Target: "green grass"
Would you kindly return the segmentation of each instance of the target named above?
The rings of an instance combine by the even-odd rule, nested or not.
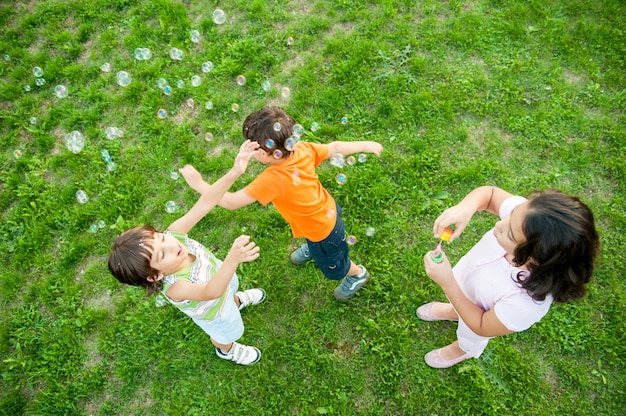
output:
[[[3,217],[0,226],[0,415],[214,415],[233,414],[270,415],[625,414],[625,292],[626,171],[626,5],[621,1],[367,1],[241,1],[50,0],[39,2],[0,2],[0,207]],[[243,313],[246,332],[242,341],[262,349],[261,363],[245,368],[215,358],[209,338],[173,306],[159,307],[139,289],[122,286],[107,272],[106,259],[112,238],[127,227],[148,223],[162,229],[177,217],[165,212],[165,201],[173,200],[186,210],[197,198],[182,181],[168,176],[177,168],[191,162],[212,182],[228,169],[242,139],[241,124],[248,113],[270,103],[279,104],[307,128],[306,140],[325,143],[335,140],[377,140],[385,146],[384,156],[346,167],[347,183],[341,187],[333,180],[338,170],[325,163],[319,170],[321,180],[342,206],[348,231],[357,237],[352,259],[366,265],[374,280],[350,302],[338,303],[331,297],[334,286],[311,263],[298,269],[288,263],[288,255],[299,243],[274,209],[256,204],[234,212],[217,208],[190,233],[223,259],[234,238],[244,231],[262,248],[261,258],[239,268],[241,287],[265,287],[268,302]],[[419,322],[414,308],[444,294],[424,273],[421,256],[436,245],[431,226],[438,214],[478,185],[491,184],[525,196],[535,189],[556,188],[580,196],[594,209],[603,247],[587,297],[576,303],[554,306],[545,318],[530,330],[493,340],[482,357],[445,370],[430,369],[422,355],[455,339],[455,324]],[[493,218],[478,213],[461,238],[446,249],[451,260],[458,260],[493,223]],[[75,129],[85,134],[86,146],[76,155],[65,148],[64,136]],[[263,167],[254,163],[232,189],[246,185]],[[213,24],[210,13],[219,5],[228,15],[225,25]],[[103,130],[110,125],[125,130],[122,139],[108,141]],[[123,89],[114,80],[121,69],[130,72],[133,82]],[[151,49],[152,59],[136,62],[133,52],[138,46]],[[110,173],[99,152],[107,148],[118,168]],[[164,76],[174,92],[166,97],[155,83]],[[46,85],[36,86],[32,67],[42,67]],[[58,83],[67,86],[70,95],[62,100],[52,93]],[[181,62],[169,58],[172,46],[185,51]],[[91,199],[82,206],[74,196],[82,188]],[[204,75],[200,65],[210,59],[216,67]],[[192,28],[202,33],[200,44],[189,39]],[[92,234],[89,226],[103,220],[107,226]],[[200,75],[201,86],[191,86],[191,75]],[[268,93],[260,86],[267,78],[273,85]],[[246,85],[236,85],[237,75],[246,75]],[[169,116],[161,121],[155,114],[165,108]],[[107,61],[113,68],[108,74],[99,68]],[[307,129],[314,121],[321,127],[314,133]],[[286,99],[280,93],[284,86],[292,92]]]

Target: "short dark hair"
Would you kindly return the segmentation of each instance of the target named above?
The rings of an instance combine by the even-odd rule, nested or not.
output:
[[[108,266],[111,273],[117,280],[123,283],[135,286],[141,286],[146,288],[149,294],[159,291],[162,285],[162,281],[152,281],[147,279],[159,276],[159,271],[150,266],[150,262],[153,248],[151,243],[157,230],[150,226],[145,225],[129,229],[120,234],[113,242],[108,260]]]
[[[293,128],[295,123],[293,118],[286,113],[282,108],[273,106],[267,106],[259,110],[252,113],[246,118],[243,124],[243,135],[245,139],[259,143],[260,147],[269,154],[273,154],[278,159],[292,154],[294,142],[290,143],[289,139],[293,139]]]
[[[589,283],[594,267],[594,261],[600,249],[599,237],[595,228],[593,212],[577,197],[568,195],[558,190],[549,190],[534,194],[529,201],[529,208],[522,228],[527,241],[516,247],[514,255],[516,265],[527,264],[530,271],[530,276],[517,275],[517,282],[526,289],[535,300],[542,301],[550,293],[555,301],[562,302],[582,298],[586,292],[585,284]]]

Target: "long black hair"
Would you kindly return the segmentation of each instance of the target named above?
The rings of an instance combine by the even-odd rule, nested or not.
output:
[[[599,251],[599,237],[595,228],[593,212],[578,198],[556,190],[548,190],[537,194],[529,200],[529,208],[523,224],[523,231],[527,241],[516,247],[514,254],[515,264],[519,266],[525,264],[530,271],[530,275],[519,274],[515,279],[535,300],[542,301],[550,293],[555,301],[562,302],[582,298],[586,292],[585,284],[589,282],[593,271],[595,258]]]

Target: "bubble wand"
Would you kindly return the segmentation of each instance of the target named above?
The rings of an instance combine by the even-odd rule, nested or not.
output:
[[[436,263],[442,263],[444,258],[441,248],[442,241],[449,242],[453,234],[453,230],[447,227],[441,233],[439,242],[434,252],[430,254],[431,259]]]

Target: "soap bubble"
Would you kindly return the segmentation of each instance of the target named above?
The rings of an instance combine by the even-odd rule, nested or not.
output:
[[[239,75],[236,79],[237,84],[241,86],[242,86],[246,83],[246,79],[244,75]]]
[[[98,226],[95,224],[91,224],[89,228],[90,232],[95,233],[98,231]]]
[[[213,138],[213,134],[209,132],[208,131],[205,135],[205,140],[207,141],[211,141]]]
[[[30,117],[29,121],[31,125],[32,124],[33,125],[37,123],[38,119],[35,117]]]
[[[347,177],[345,174],[341,173],[337,175],[335,179],[338,184],[340,185],[344,185],[347,181]]]
[[[278,159],[282,158],[283,154],[281,150],[280,149],[276,149],[273,153],[273,157],[276,159]]]
[[[361,164],[362,163],[366,162],[367,158],[366,154],[362,154],[364,153],[360,154],[359,153],[358,160]]]
[[[214,65],[211,61],[207,61],[202,64],[202,72],[207,73],[213,70],[214,66]]]
[[[212,14],[212,20],[213,20],[215,24],[221,25],[221,24],[225,23],[226,19],[226,15],[223,10],[219,9],[215,9],[213,13]]]
[[[75,154],[78,154],[83,148],[85,143],[83,134],[78,131],[73,131],[65,135],[65,143],[67,148]]]
[[[339,153],[335,153],[331,156],[330,163],[333,166],[341,169],[341,168],[345,167],[345,160],[343,154]]]
[[[68,96],[68,92],[67,88],[63,85],[57,85],[54,90],[55,94],[58,98],[65,98]]]
[[[31,91],[31,87],[30,85],[26,85],[23,87],[26,92],[27,92]]]
[[[36,78],[35,83],[38,86],[42,86],[46,84],[46,82],[44,78]]]
[[[157,81],[157,85],[159,89],[163,89],[164,88],[168,85],[168,81],[164,78],[159,78]]]
[[[175,171],[171,171],[173,172],[170,172],[170,178],[173,180],[177,180],[179,177],[179,173]]]
[[[123,133],[123,131],[122,130],[115,127],[107,127],[105,130],[105,134],[109,140],[113,140],[117,138],[122,137]]]
[[[172,86],[167,85],[162,89],[164,94],[169,96],[170,95],[171,95],[173,91],[171,87]]]
[[[176,83],[177,88],[182,89],[184,88],[185,84],[186,83],[182,80],[178,80]]]
[[[273,124],[273,130],[277,132],[281,130],[282,128],[282,124],[281,126],[280,122],[277,122]]]
[[[291,151],[294,149],[295,145],[297,142],[295,138],[295,136],[290,136],[285,142],[284,146],[286,151]]]
[[[289,88],[287,87],[283,87],[281,90],[281,96],[284,98],[289,98],[291,94],[291,92]]]
[[[197,87],[201,84],[201,81],[199,76],[195,75],[191,77],[191,82],[192,86]]]
[[[371,237],[375,235],[375,229],[372,227],[368,227],[365,232],[366,236]]]
[[[106,163],[110,162],[112,159],[110,155],[110,154],[107,149],[102,149],[100,153],[103,159]]]
[[[293,127],[293,132],[299,136],[300,136],[304,133],[304,129],[302,125],[298,124],[295,124]]]
[[[157,113],[158,118],[163,119],[167,116],[167,111],[164,109],[159,109]]]
[[[265,146],[269,149],[273,149],[276,145],[273,139],[269,138],[268,137],[265,141]]]
[[[131,82],[132,79],[129,73],[125,71],[119,71],[116,76],[117,82],[120,86],[124,87],[128,86]]]
[[[18,159],[22,156],[22,152],[18,149],[16,149],[13,153],[14,157],[17,159]]]
[[[197,43],[200,42],[200,34],[198,30],[191,30],[190,35],[190,39],[193,43]]]
[[[292,174],[293,183],[296,187],[297,186],[301,183],[301,179],[298,171],[294,171]]]
[[[354,165],[356,162],[356,158],[354,156],[350,156],[346,159],[346,163],[349,165]]]
[[[157,295],[155,298],[155,306],[158,307],[162,307],[166,305],[167,304],[167,300],[161,295]]]
[[[357,238],[353,235],[351,235],[347,237],[347,242],[349,245],[353,245],[356,244],[357,240]]]
[[[287,45],[290,46],[292,45],[294,40],[293,41],[293,37],[288,37],[287,41]]]
[[[210,101],[209,101],[205,103],[205,109],[210,110],[213,108],[213,103]]]
[[[331,209],[330,209],[326,211],[326,216],[329,218],[334,218],[336,213],[335,210]]]
[[[237,112],[239,109],[239,105],[237,103],[233,103],[231,106],[231,110],[234,112]]]
[[[182,60],[184,56],[184,52],[181,50],[177,48],[171,48],[169,52],[170,58],[173,60]]]
[[[112,68],[111,64],[107,62],[107,63],[102,64],[100,68],[103,72],[111,72]]]
[[[97,222],[97,224],[99,228],[104,228],[106,225],[105,221],[101,220]]]
[[[190,98],[186,100],[186,105],[191,108],[193,108],[195,105],[195,101],[191,98]]]
[[[111,161],[107,163],[107,170],[111,172],[116,170],[117,169],[117,165],[112,161]]]
[[[151,51],[147,48],[136,48],[134,51],[134,55],[136,60],[147,60],[151,58]]]
[[[36,78],[37,77],[42,77],[44,73],[43,69],[37,66],[36,66],[34,67],[33,67],[32,71]]]
[[[178,209],[176,203],[173,201],[167,201],[165,205],[166,209],[166,212],[171,213],[175,213],[177,210]]]
[[[10,56],[8,55],[4,55],[4,60],[6,61],[10,61]]]
[[[85,191],[81,190],[78,190],[76,193],[76,197],[77,201],[81,204],[85,204],[89,199]]]
[[[348,120],[347,116],[343,116],[341,119],[341,123],[345,125],[346,123],[347,125]]]
[[[312,122],[310,126],[310,130],[313,132],[317,131],[319,128],[319,124],[316,122]]]
[[[263,90],[266,92],[269,92],[271,89],[271,82],[268,80],[264,80],[261,85]]]

